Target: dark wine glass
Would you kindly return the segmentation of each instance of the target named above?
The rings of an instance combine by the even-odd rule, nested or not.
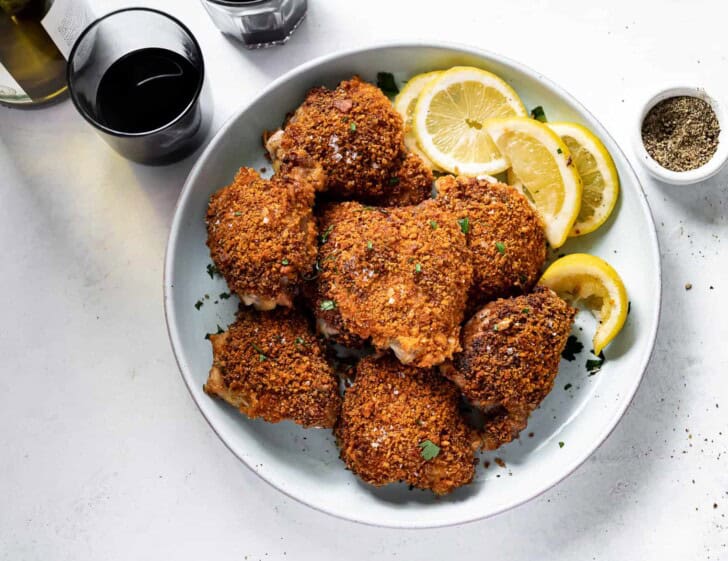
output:
[[[174,17],[154,9],[130,8],[112,12],[94,22],[79,36],[70,53],[67,74],[71,99],[82,116],[93,125],[104,140],[125,158],[147,164],[162,164],[178,160],[195,150],[205,138],[211,119],[209,97],[205,85],[203,56],[198,43],[188,28]]]

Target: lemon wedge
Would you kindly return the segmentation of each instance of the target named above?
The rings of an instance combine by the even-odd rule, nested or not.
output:
[[[492,175],[505,171],[508,167],[508,162],[502,155],[484,127],[484,122],[488,119],[498,117],[525,116],[526,110],[515,91],[504,80],[489,72],[471,67],[454,67],[441,73],[426,84],[420,93],[414,111],[414,132],[419,146],[432,162],[444,170],[455,174],[473,176],[484,174]]]
[[[619,178],[614,162],[605,146],[590,130],[576,123],[556,122],[546,124],[560,136],[569,149],[572,158],[583,184],[583,191],[580,211],[569,236],[579,236],[595,231],[608,219],[616,204],[618,198],[620,185]]]
[[[439,171],[439,168],[427,156],[422,150],[419,145],[414,130],[413,121],[416,104],[420,94],[426,85],[441,73],[440,71],[432,71],[414,76],[408,80],[405,86],[395,98],[393,104],[395,109],[402,117],[404,121],[404,142],[407,149],[411,152],[417,154],[428,167]]]
[[[492,137],[500,151],[509,163],[516,177],[520,179],[527,190],[526,195],[539,212],[545,224],[547,240],[554,249],[564,244],[571,230],[580,209],[582,196],[582,184],[567,147],[557,134],[548,127],[535,119],[520,117],[501,119],[489,119],[484,122],[483,129]]]
[[[625,287],[618,273],[605,261],[595,256],[587,254],[571,254],[557,260],[548,267],[538,283],[547,286],[573,305],[581,303],[590,310],[599,323],[593,338],[594,354],[599,355],[606,345],[616,337],[626,321],[629,304]]]

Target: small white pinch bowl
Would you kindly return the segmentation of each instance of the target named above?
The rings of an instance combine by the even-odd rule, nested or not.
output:
[[[634,144],[637,157],[653,177],[660,181],[675,185],[690,185],[704,181],[718,173],[722,168],[728,159],[728,122],[724,105],[708,93],[704,88],[678,85],[664,88],[649,98],[642,108],[639,116]],[[663,100],[678,96],[687,96],[699,98],[709,103],[715,113],[721,128],[716,152],[708,162],[697,168],[681,172],[669,170],[661,165],[647,152],[642,139],[642,126],[645,118],[651,109]]]

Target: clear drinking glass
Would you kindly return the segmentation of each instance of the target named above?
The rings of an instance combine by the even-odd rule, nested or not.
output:
[[[245,47],[253,49],[285,43],[304,18],[307,10],[307,0],[201,0],[217,27],[224,33],[240,41]]]
[[[147,164],[162,164],[178,160],[192,152],[205,138],[211,119],[211,106],[204,78],[204,62],[200,46],[187,27],[175,18],[157,10],[142,8],[130,8],[112,12],[90,24],[77,39],[69,56],[67,76],[71,99],[80,113],[112,148],[128,159]]]

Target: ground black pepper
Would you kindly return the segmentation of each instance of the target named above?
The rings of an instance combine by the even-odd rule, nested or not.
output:
[[[698,168],[708,162],[717,150],[720,127],[717,117],[710,104],[700,98],[689,96],[676,96],[661,101],[650,110],[643,121],[641,132],[644,145],[648,153],[662,166],[673,171],[686,171]]]

